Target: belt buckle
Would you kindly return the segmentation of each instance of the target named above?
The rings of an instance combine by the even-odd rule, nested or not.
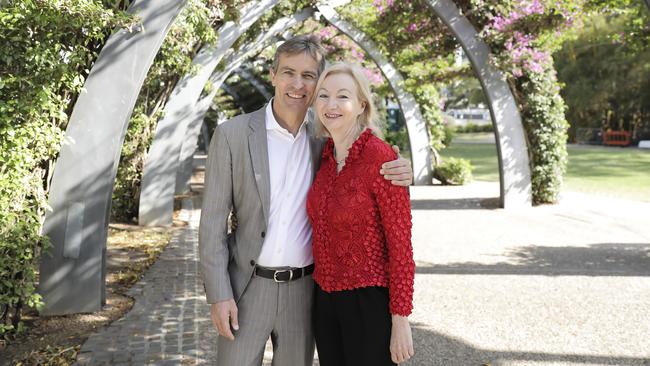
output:
[[[282,283],[291,281],[293,278],[293,270],[289,269],[287,270],[276,270],[273,275],[273,280],[277,283]],[[279,273],[283,273],[285,272],[289,272],[289,279],[287,280],[280,280],[276,277]]]

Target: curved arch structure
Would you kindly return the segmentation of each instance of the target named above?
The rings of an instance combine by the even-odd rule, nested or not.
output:
[[[532,190],[530,168],[524,131],[520,115],[513,95],[502,74],[488,63],[489,50],[467,18],[463,16],[458,7],[450,0],[427,0],[428,5],[447,26],[458,40],[469,59],[477,75],[487,99],[495,132],[500,175],[500,207],[507,208],[532,207]]]
[[[51,256],[44,255],[41,262],[39,292],[43,297],[45,305],[41,314],[52,315],[98,311],[105,302],[105,252],[111,196],[121,149],[132,111],[147,73],[171,25],[185,4],[185,0],[167,0],[163,2],[144,0],[136,0],[129,8],[130,13],[137,14],[142,20],[142,26],[135,31],[119,30],[112,34],[101,51],[87,79],[75,105],[67,127],[65,141],[56,164],[49,193],[48,204],[51,208],[46,214],[42,233],[49,237],[53,246]]]
[[[207,137],[205,151],[208,152],[209,142],[209,136],[207,136],[207,128],[204,122],[204,115],[198,112],[205,110],[205,114],[213,103],[208,103],[206,107],[201,106],[197,108],[194,114],[195,118],[193,118],[189,125],[183,141],[195,141],[195,144],[191,146],[183,142],[180,152],[180,159],[178,170],[176,175],[175,194],[185,194],[189,192],[190,186],[190,182],[193,171],[193,160],[196,149],[196,143],[202,133]],[[239,104],[241,97],[224,83],[220,86],[226,93],[233,97],[234,101]],[[240,112],[244,113],[244,109],[240,107]],[[225,119],[221,119],[218,123],[225,121]],[[204,101],[201,104],[208,102]]]
[[[193,170],[193,156],[196,150],[196,144],[192,144],[193,141],[197,141],[201,134],[208,135],[203,119],[197,118],[188,126],[187,133],[181,147],[180,160],[179,167],[176,178],[175,194],[179,195],[188,193],[190,189],[190,182]],[[272,97],[271,93],[259,79],[247,69],[241,67],[235,72],[243,79],[248,81],[262,97],[268,100]],[[232,95],[225,87],[225,82],[220,86],[227,93]],[[210,139],[203,139],[207,142]],[[208,151],[206,146],[205,151]]]
[[[144,169],[139,212],[139,225],[171,225],[173,212],[173,202],[177,177],[179,173],[185,176],[187,167],[180,167],[181,162],[190,160],[187,156],[182,156],[183,146],[187,146],[186,151],[194,152],[202,122],[218,90],[229,75],[243,63],[248,56],[258,52],[271,41],[274,35],[306,19],[313,14],[313,8],[306,8],[291,17],[281,18],[267,31],[229,57],[225,63],[226,69],[207,76],[203,72],[199,75],[187,75],[184,79],[193,88],[191,93],[183,91],[171,95],[168,105],[178,105],[183,107],[178,109],[182,114],[175,115],[168,112],[164,120],[160,122]],[[217,63],[197,54],[196,65],[214,64],[213,71]],[[213,85],[208,95],[199,99],[201,92],[209,81]],[[238,33],[243,34],[253,23],[240,22]],[[220,39],[226,37],[220,34]],[[208,68],[204,65],[202,70]]]
[[[356,31],[355,37],[350,37],[359,44],[359,39],[364,39],[364,45],[359,45],[367,51],[371,49],[376,52],[368,53],[378,65],[384,65],[383,71],[396,94],[406,116],[411,124],[409,131],[414,167],[416,174],[416,184],[430,184],[432,176],[431,163],[432,154],[428,144],[428,134],[414,98],[402,88],[403,80],[396,68],[382,56],[360,31],[355,30],[336,16],[335,12],[328,21],[334,21],[351,32]],[[191,167],[191,155],[195,150],[199,132],[192,130],[201,128],[200,122],[210,106],[217,89],[227,78],[249,56],[263,47],[270,37],[283,31],[312,15],[313,9],[307,8],[289,18],[283,18],[279,20],[268,30],[266,34],[257,38],[254,42],[232,57],[225,63],[230,66],[225,70],[214,74],[210,79],[214,91],[197,103],[194,114],[195,118],[192,129],[188,129],[187,137],[181,142],[183,154],[180,158],[181,163],[177,175],[177,184],[182,185],[176,189],[181,192],[186,191],[188,176],[188,171]],[[171,220],[172,212],[168,212],[166,217],[159,218],[160,221]],[[334,9],[324,6],[319,6],[318,10],[322,13],[323,9]],[[173,203],[173,196],[168,198]]]
[[[414,97],[405,90],[403,78],[399,72],[379,51],[372,41],[361,31],[355,28],[340,17],[333,7],[319,4],[318,9],[327,21],[349,37],[368,53],[378,66],[388,81],[396,97],[405,118],[409,137],[414,175],[414,184],[419,185],[430,185],[432,181],[432,152],[430,147],[427,128]]]
[[[241,67],[235,72],[239,75],[245,80],[249,82],[265,99],[270,100],[273,95],[271,91],[267,89],[267,87],[259,80],[257,76],[252,73],[247,68]]]
[[[210,77],[225,54],[239,37],[268,10],[273,8],[280,0],[249,1],[240,10],[241,16],[237,23],[229,21],[220,28],[218,41],[216,46],[207,46],[201,49],[193,61],[193,65],[199,70],[196,74],[188,74],[176,85],[165,107],[165,116],[157,123],[155,135],[144,166],[139,207],[139,224],[147,226],[172,225],[173,197],[175,191],[176,173],[179,167],[179,158],[181,146],[178,142],[182,140],[187,132],[188,127],[196,117],[194,106]]]

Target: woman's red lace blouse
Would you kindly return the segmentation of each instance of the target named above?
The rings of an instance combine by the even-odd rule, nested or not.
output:
[[[411,215],[408,188],[393,185],[379,173],[382,163],[396,159],[396,155],[389,146],[366,129],[350,148],[343,170],[337,174],[333,151],[334,145],[331,138],[324,148],[321,165],[307,198],[307,211],[313,227],[313,253],[315,265],[314,280],[324,291],[331,292],[373,286],[389,287],[390,314],[409,316],[412,309],[414,267],[411,240]]]

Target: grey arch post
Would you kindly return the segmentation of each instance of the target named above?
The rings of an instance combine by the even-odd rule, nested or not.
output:
[[[87,79],[75,105],[67,127],[65,141],[55,167],[47,204],[52,208],[46,214],[42,233],[49,237],[53,246],[51,256],[44,255],[41,262],[39,292],[43,297],[45,305],[41,315],[56,315],[98,311],[105,302],[105,255],[111,196],[121,149],[131,114],[145,77],[171,25],[185,4],[185,0],[168,0],[162,1],[136,0],[129,8],[130,13],[138,14],[143,24],[133,32],[119,30],[112,34],[101,51]]]
[[[198,68],[198,72],[194,74],[188,74],[176,85],[165,107],[165,116],[157,123],[155,135],[144,166],[139,206],[139,224],[145,226],[172,225],[173,201],[181,147],[180,143],[186,134],[188,125],[196,118],[194,107],[209,78],[227,51],[240,36],[266,12],[277,4],[279,0],[248,1],[240,10],[241,15],[238,22],[228,22],[219,29],[219,38],[216,46],[207,46],[201,49],[193,61],[193,65]]]
[[[379,51],[372,41],[361,31],[355,28],[340,17],[333,7],[319,4],[318,9],[327,21],[353,40],[368,53],[378,66],[388,81],[397,98],[406,121],[410,143],[414,176],[414,184],[419,185],[431,185],[433,173],[432,166],[432,151],[429,145],[429,140],[427,128],[414,97],[404,89],[404,80],[399,72]]]
[[[500,175],[500,207],[508,208],[530,207],[532,203],[532,190],[530,168],[524,131],[520,115],[513,95],[502,74],[488,63],[489,49],[472,25],[451,0],[426,0],[430,7],[452,32],[461,45],[469,59],[477,75],[487,99],[494,126]]]
[[[189,181],[191,175],[193,156],[195,151],[199,133],[197,124],[202,122],[216,94],[216,89],[220,87],[228,92],[225,81],[232,73],[241,70],[241,64],[249,57],[267,47],[272,40],[274,36],[312,16],[314,12],[314,8],[306,8],[290,17],[285,17],[280,19],[270,28],[263,34],[259,36],[256,40],[242,48],[242,50],[231,56],[226,63],[228,66],[225,70],[215,73],[211,78],[212,85],[214,89],[212,93],[202,99],[196,112],[197,118],[192,126],[188,128],[188,132],[182,142],[182,146],[180,158],[180,166],[177,175],[177,192],[187,192],[189,188]],[[272,95],[268,92],[268,100]]]
[[[231,54],[225,63],[226,69],[222,71],[217,71],[208,78],[188,75],[185,79],[189,79],[193,87],[194,93],[172,94],[167,105],[183,105],[184,119],[173,119],[171,113],[166,129],[173,129],[174,133],[156,133],[152,147],[157,146],[156,154],[150,153],[145,168],[144,176],[149,176],[149,187],[145,190],[145,181],[143,177],[140,201],[140,225],[166,225],[171,224],[173,209],[173,200],[176,190],[175,185],[178,178],[179,171],[187,173],[188,167],[180,167],[180,162],[190,160],[187,156],[181,156],[184,144],[188,144],[186,151],[194,152],[201,124],[219,88],[228,76],[242,64],[248,56],[260,51],[264,46],[269,44],[275,34],[309,17],[313,12],[313,8],[307,8],[290,17],[281,18],[268,30],[250,43],[244,46],[236,53]],[[208,95],[199,99],[201,92],[208,81],[212,83],[212,89]],[[241,36],[254,22],[240,23],[238,31]],[[200,65],[204,65],[211,61],[204,58],[196,62]],[[143,200],[150,203],[143,207]],[[180,101],[173,100],[181,97]]]
[[[180,163],[176,178],[175,194],[179,195],[188,193],[190,189],[190,182],[193,170],[193,166],[194,154],[198,145],[192,145],[192,141],[197,141],[199,136],[203,134],[207,136],[207,128],[204,121],[200,117],[192,121],[188,127],[186,136],[182,144],[180,156]],[[257,92],[261,94],[267,101],[273,96],[260,81],[251,73],[247,70],[241,67],[235,72],[244,79],[250,82]],[[222,83],[221,88],[229,94],[232,95],[227,89],[226,83]],[[201,128],[196,128],[198,123]],[[205,151],[208,151],[206,146]]]
[[[269,100],[273,95],[267,88],[258,78],[257,76],[252,73],[247,68],[241,67],[235,72],[245,80],[249,82],[265,99]]]

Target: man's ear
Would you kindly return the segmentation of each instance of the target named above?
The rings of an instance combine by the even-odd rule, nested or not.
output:
[[[272,68],[270,68],[269,71],[270,79],[273,87],[277,86],[275,84],[274,78],[275,80],[275,74]]]

